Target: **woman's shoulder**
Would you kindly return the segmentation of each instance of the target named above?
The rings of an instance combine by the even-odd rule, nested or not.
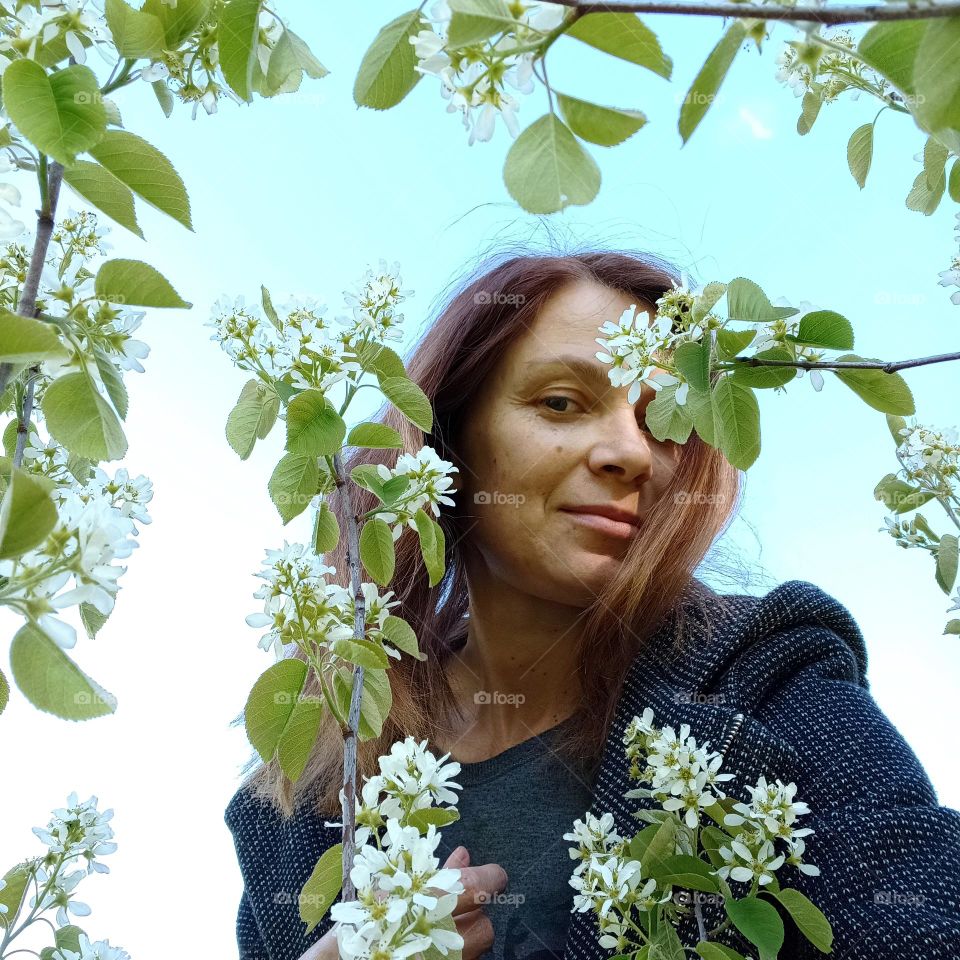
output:
[[[850,611],[838,599],[814,583],[804,580],[789,580],[761,595],[718,592],[697,580],[686,608],[681,642],[668,649],[661,641],[639,654],[633,667],[637,674],[653,666],[675,684],[691,691],[746,683],[762,683],[768,686],[783,682],[810,663],[827,659],[836,662],[830,666],[837,675],[868,689],[866,647],[862,631]]]

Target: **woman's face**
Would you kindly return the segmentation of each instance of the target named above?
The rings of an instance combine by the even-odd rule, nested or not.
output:
[[[597,359],[599,328],[605,320],[615,321],[637,299],[593,282],[581,281],[564,286],[543,306],[532,326],[511,347],[482,388],[464,423],[459,452],[460,510],[467,518],[463,543],[472,586],[500,580],[513,589],[564,604],[586,607],[617,569],[637,528],[569,511],[572,506],[601,505],[618,508],[642,520],[666,488],[675,469],[680,446],[670,441],[658,442],[644,424],[646,406],[656,394],[647,384],[635,405],[627,404],[628,387],[613,387],[606,375],[611,366]],[[639,302],[639,312],[648,309],[655,314],[653,305]]]

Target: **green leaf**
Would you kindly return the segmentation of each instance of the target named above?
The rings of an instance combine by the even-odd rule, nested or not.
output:
[[[439,583],[445,573],[445,536],[439,524],[420,507],[414,515],[421,551],[428,574],[428,585],[432,587]]]
[[[407,377],[402,358],[397,353],[387,346],[373,342],[357,345],[356,354],[357,361],[365,372],[374,373],[378,378],[397,377]]]
[[[688,341],[683,343],[675,350],[673,359],[674,365],[693,390],[702,391],[710,390],[710,346],[709,342]]]
[[[370,740],[380,735],[385,720],[392,704],[392,693],[389,682],[387,671],[369,668],[364,668],[363,686],[361,697],[361,709],[358,733],[361,740]],[[333,676],[333,685],[334,699],[343,717],[343,722],[346,722],[352,693],[353,668],[345,665],[337,669]]]
[[[331,649],[334,654],[351,663],[366,669],[378,669],[385,670],[390,667],[390,659],[381,647],[368,641],[355,639],[338,639],[331,644]]]
[[[100,347],[94,347],[94,354],[97,368],[109,397],[121,419],[126,419],[129,404],[128,393],[119,370],[109,355]]]
[[[430,824],[434,825],[438,830],[460,819],[460,815],[456,809],[433,807],[426,807],[411,812],[406,819],[406,825],[415,826],[424,836],[427,832]]]
[[[871,165],[873,149],[874,123],[870,122],[864,124],[852,132],[847,145],[847,162],[851,173],[861,189],[865,186],[865,182]]]
[[[120,130],[109,130],[89,152],[98,163],[123,186],[125,186],[151,206],[192,230],[189,196],[181,178],[167,157],[149,142],[131,132]]]
[[[288,453],[281,458],[268,481],[268,491],[285,524],[303,512],[317,492],[319,474],[316,456],[309,455],[297,455]]]
[[[527,212],[541,214],[558,212],[571,205],[582,205],[590,203],[598,193],[601,180],[600,171],[595,162],[583,148],[565,124],[553,114],[546,114],[523,130],[511,146],[506,158],[503,174],[505,184],[510,194]]]
[[[667,883],[687,889],[708,892],[716,892],[720,889],[717,877],[710,872],[711,867],[697,857],[690,855],[677,854],[664,858],[662,871],[658,875],[657,879],[662,883]]]
[[[958,539],[956,535],[950,534],[943,534],[937,547],[936,560],[936,579],[944,593],[949,594],[956,580],[958,565]]]
[[[911,106],[919,121],[931,131],[947,128],[960,128],[960,73],[949,65],[956,65],[957,52],[960,47],[960,17],[955,16],[926,21],[927,27],[921,38],[913,68],[913,80],[916,97]]]
[[[726,284],[716,281],[712,281],[705,286],[699,295],[695,297],[692,309],[693,322],[698,323],[705,318],[708,313],[724,294],[726,290]]]
[[[248,102],[252,100],[251,88],[259,28],[258,23],[262,0],[229,0],[223,7],[220,15],[217,32],[220,64],[226,82],[240,98]]]
[[[7,559],[19,556],[42,543],[56,525],[58,513],[50,494],[54,484],[46,478],[29,473],[13,465],[0,508],[0,558]]]
[[[14,679],[26,698],[38,709],[68,720],[84,720],[113,713],[117,707],[115,697],[86,675],[47,634],[34,624],[28,622],[14,636],[10,649],[10,662]]]
[[[2,670],[0,670],[0,713],[2,713],[6,707],[9,701],[10,687],[6,677]]]
[[[689,416],[697,433],[704,442],[712,446],[716,446],[712,392],[699,393],[692,391],[688,393],[685,405]]]
[[[163,25],[158,17],[132,8],[122,0],[106,0],[104,13],[116,48],[121,57],[136,59],[144,58],[153,59],[158,58],[164,49],[165,39]]]
[[[899,447],[903,441],[904,438],[899,431],[906,428],[906,422],[904,418],[899,416],[893,416],[888,414],[885,418],[887,423],[888,428],[896,446]]]
[[[421,661],[427,659],[426,655],[419,650],[417,637],[413,629],[406,621],[399,617],[390,615],[385,620],[381,631],[385,642],[404,653],[408,654]]]
[[[385,110],[401,102],[419,81],[422,75],[415,70],[417,60],[414,45],[408,40],[423,28],[419,8],[402,14],[384,26],[364,55],[353,87],[353,97],[358,106],[364,106],[379,110]]]
[[[333,845],[323,853],[303,887],[298,898],[300,918],[307,924],[305,932],[309,934],[318,924],[341,891],[342,885],[343,862],[342,857],[343,845],[341,841]]]
[[[797,374],[797,367],[754,366],[742,361],[737,361],[737,365],[732,370],[733,381],[741,386],[756,388],[774,388],[782,386],[795,378]],[[755,353],[754,357],[763,360],[795,360],[792,350],[784,346],[775,346]]]
[[[99,393],[87,374],[77,373],[62,375],[46,388],[42,402],[42,409],[50,435],[71,452],[98,462],[119,459],[125,455],[128,444],[116,414],[109,404]]]
[[[113,259],[102,264],[94,281],[96,297],[110,302],[130,306],[168,308],[190,308],[192,304],[183,300],[161,273],[151,266],[141,261],[124,259]]]
[[[321,62],[314,55],[305,41],[299,35],[286,28],[283,35],[289,43],[299,65],[304,73],[311,78],[318,79],[325,77],[329,72]]]
[[[251,690],[245,705],[244,714],[247,735],[251,743],[265,763],[270,762],[282,738],[289,728],[295,707],[302,692],[307,678],[307,664],[298,658],[287,658],[275,663],[262,673]]]
[[[89,67],[78,65],[69,66],[50,75],[35,60],[17,59],[9,63],[2,75],[3,106],[20,133],[44,153],[68,167],[78,154],[93,147],[105,133],[107,117],[96,76]]]
[[[263,439],[268,435],[278,416],[280,405],[280,398],[274,389],[259,379],[254,378],[245,383],[236,404],[228,416],[226,424],[226,437],[233,450],[244,460],[250,456],[258,438]]]
[[[758,947],[761,960],[774,960],[784,941],[784,928],[782,919],[773,905],[754,896],[750,896],[741,900],[725,899],[723,904],[726,912],[736,928],[752,943]]]
[[[306,389],[297,394],[289,403],[287,411],[287,429],[286,450],[297,455],[325,456],[339,453],[346,433],[346,425],[322,391],[315,389]]]
[[[938,191],[942,194],[945,184],[945,167],[948,157],[948,152],[946,147],[933,137],[928,137],[924,147],[923,154],[924,171],[928,189],[932,191]]]
[[[172,113],[173,107],[173,97],[164,79],[159,79],[152,82],[151,86],[165,116],[169,118]]]
[[[395,549],[390,525],[378,517],[374,517],[363,525],[359,538],[360,558],[364,567],[375,582],[382,586],[388,585],[393,575],[395,567]]]
[[[821,96],[813,90],[807,90],[803,96],[801,109],[801,113],[797,121],[797,133],[804,136],[810,132],[818,116],[823,102]]]
[[[347,438],[346,444],[350,446],[372,448],[402,448],[404,444],[403,437],[394,429],[384,424],[373,422],[365,422],[357,425],[351,430]]]
[[[833,931],[825,915],[800,891],[790,888],[775,891],[767,891],[785,907],[801,933],[820,951],[824,953],[831,952],[833,940]]]
[[[324,500],[321,505],[317,515],[315,528],[314,549],[320,556],[335,549],[340,539],[339,525],[336,516]]]
[[[122,183],[101,165],[90,161],[78,159],[72,166],[64,169],[63,177],[67,184],[80,196],[115,221],[142,239],[143,235],[136,218],[133,193],[126,185]]]
[[[655,873],[665,869],[665,860],[675,853],[677,821],[672,818],[665,820],[654,828],[650,827],[646,828],[643,833],[649,832],[650,839],[646,844],[640,857],[641,867],[641,876],[649,877]]]
[[[640,65],[668,80],[672,74],[672,60],[663,53],[656,35],[634,14],[629,12],[592,13],[575,20],[565,34],[621,59]]]
[[[640,129],[647,121],[647,117],[642,112],[634,110],[601,106],[554,91],[563,117],[567,125],[574,134],[580,138],[602,146],[614,146],[626,140]]]
[[[296,702],[277,747],[277,758],[282,771],[291,781],[296,782],[301,777],[314,747],[322,718],[324,701],[319,696],[301,696]]]
[[[897,514],[906,513],[921,506],[925,503],[934,498],[935,494],[918,489],[900,479],[895,474],[889,473],[876,486],[874,490],[875,499],[883,502],[886,508]]]
[[[758,330],[737,331],[720,329],[716,331],[717,356],[720,361],[728,360],[737,355],[756,338]]]
[[[194,33],[210,12],[212,0],[178,0],[176,6],[169,5],[168,0],[145,0],[141,8],[143,12],[156,16],[164,25],[166,49],[177,50],[184,40]]]
[[[886,373],[877,367],[865,369],[840,369],[832,371],[835,375],[871,407],[884,413],[906,416],[916,413],[911,391],[905,380],[897,373]],[[854,362],[866,359],[853,354],[845,354],[835,358],[837,362]]]
[[[927,171],[923,170],[916,177],[905,202],[908,209],[923,213],[926,217],[932,215],[938,207],[944,195],[946,184],[945,174],[942,173],[933,190],[929,185]]]
[[[716,384],[713,391],[714,429],[720,448],[729,462],[739,469],[746,470],[755,462],[760,452],[760,436],[759,407],[752,390],[737,384],[728,376],[724,376]]]
[[[740,277],[729,282],[726,290],[727,302],[727,312],[729,320],[741,320],[751,322],[769,322],[790,317],[799,312],[797,308],[773,306],[762,289],[751,280]]]
[[[380,477],[376,464],[361,464],[351,469],[350,474],[351,479],[360,486],[374,493],[381,499],[384,486],[384,480]]]
[[[57,327],[50,323],[33,318],[23,317],[6,309],[0,308],[0,362],[15,364],[32,364],[46,359],[65,358],[69,355],[60,340]]]
[[[16,919],[18,927],[23,918],[18,918],[19,911],[32,876],[33,872],[28,864],[19,864],[9,870],[3,877],[5,884],[0,891],[0,904],[7,906],[7,912],[0,912],[0,928],[5,928]]]
[[[852,349],[854,345],[854,334],[852,325],[845,317],[833,311],[820,310],[807,313],[801,318],[796,339],[800,342],[832,349]]]
[[[405,376],[391,376],[381,378],[379,382],[380,389],[389,401],[412,423],[426,433],[431,432],[433,423],[432,412],[429,400],[417,384]]]
[[[675,397],[678,384],[671,384],[661,388],[654,399],[648,404],[645,415],[645,422],[657,440],[662,442],[667,439],[679,444],[686,443],[694,424],[684,406],[677,404]]]
[[[86,602],[82,602],[79,606],[81,620],[84,627],[89,638],[93,639],[99,631],[106,624],[109,615],[102,613],[90,603]]]
[[[698,954],[705,960],[746,960],[743,955],[729,947],[719,944],[706,941],[701,941],[695,948]]]
[[[478,44],[498,33],[514,31],[518,22],[511,12],[504,0],[450,0],[449,5],[452,15],[447,28],[448,48],[453,49],[468,45]]]
[[[948,181],[948,191],[951,198],[955,202],[960,203],[960,157],[954,159]]]
[[[946,624],[946,625],[942,635],[956,635],[960,634],[960,619],[953,619]]]
[[[650,960],[684,960],[685,952],[676,929],[670,922],[663,922],[658,927],[656,931],[652,936],[648,956]]]
[[[719,89],[745,37],[746,30],[741,20],[734,20],[709,55],[698,73],[684,99],[679,116],[679,131],[685,145],[710,106],[716,98]]]

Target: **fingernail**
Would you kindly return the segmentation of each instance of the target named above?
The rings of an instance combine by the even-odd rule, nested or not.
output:
[[[463,845],[456,847],[452,854],[452,857],[455,863],[465,863],[467,858],[466,854],[467,852]]]

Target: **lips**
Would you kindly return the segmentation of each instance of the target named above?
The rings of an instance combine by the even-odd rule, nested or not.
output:
[[[565,509],[564,510],[578,526],[585,527],[602,534],[623,539],[629,539],[638,535],[639,527],[636,523],[614,518],[590,511]]]

